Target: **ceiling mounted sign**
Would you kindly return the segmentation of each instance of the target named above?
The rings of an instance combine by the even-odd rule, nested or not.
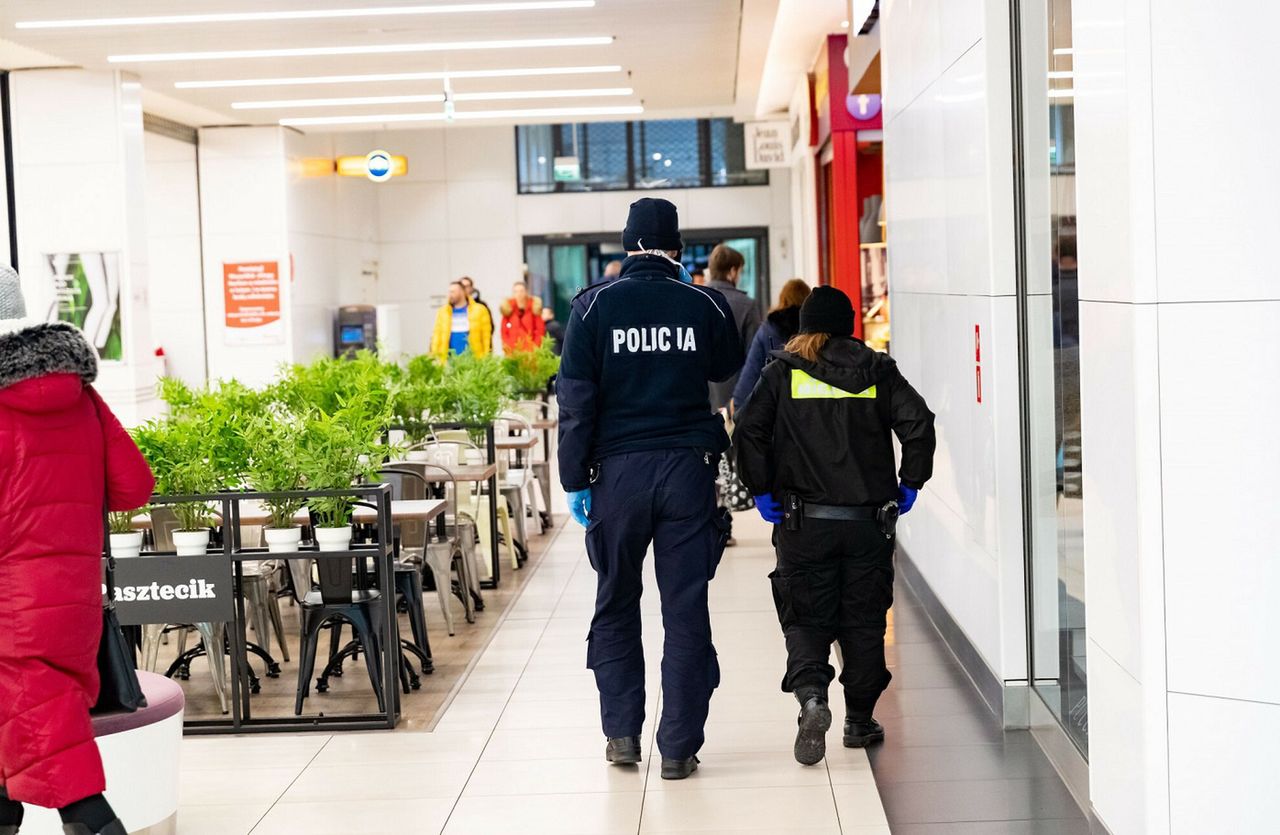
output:
[[[407,156],[393,155],[384,150],[379,149],[370,152],[364,156],[349,156],[339,157],[336,162],[336,171],[340,176],[357,177],[364,177],[374,182],[385,182],[393,177],[406,175],[408,171]]]
[[[746,167],[748,170],[790,167],[793,141],[791,124],[786,121],[751,122],[744,125],[744,140],[746,148]]]

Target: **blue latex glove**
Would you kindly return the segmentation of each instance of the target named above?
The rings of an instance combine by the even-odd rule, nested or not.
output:
[[[904,485],[900,485],[898,502],[899,508],[899,515],[905,515],[911,510],[918,496],[919,491]]]
[[[589,516],[591,509],[591,488],[568,492],[567,495],[570,512],[573,518],[585,528],[589,525]]]
[[[765,494],[754,497],[756,508],[763,519],[770,524],[778,524],[782,523],[784,519],[783,510],[779,502],[770,494]]]

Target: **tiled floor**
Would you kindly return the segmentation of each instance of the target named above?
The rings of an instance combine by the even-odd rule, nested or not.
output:
[[[951,662],[932,641],[927,622],[903,595],[891,657],[898,677],[880,712],[892,742],[876,756],[875,774],[865,752],[843,749],[834,728],[827,762],[805,769],[792,760],[795,702],[777,689],[785,654],[765,576],[774,563],[766,526],[743,516],[738,525],[739,546],[728,551],[713,587],[711,605],[724,681],[713,702],[701,771],[687,782],[667,783],[657,777],[652,720],[646,728],[646,763],[633,770],[605,766],[593,679],[584,668],[586,632],[593,604],[594,576],[584,556],[581,530],[570,525],[552,543],[460,692],[433,731],[327,736],[187,739],[184,750],[180,832],[215,835],[344,833],[561,834],[736,832],[877,835],[893,832],[1078,832],[1064,821],[1059,829],[1005,823],[935,824],[939,821],[1013,821],[1032,803],[1068,813],[1065,794],[1029,739],[1008,738],[975,718],[974,704]],[[661,639],[656,593],[646,594],[646,648],[655,671]],[[651,681],[651,715],[657,714],[657,680]]]

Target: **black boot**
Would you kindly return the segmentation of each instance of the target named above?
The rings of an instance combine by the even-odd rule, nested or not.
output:
[[[96,830],[91,829],[87,824],[77,822],[62,825],[65,835],[128,835],[127,831],[118,818],[108,823],[104,828]]]
[[[0,786],[0,835],[17,835],[24,818],[24,808],[22,804],[11,800],[4,788]]]
[[[641,739],[638,735],[632,737],[612,738],[608,740],[606,755],[607,761],[615,765],[631,765],[640,763],[642,758],[641,745]]]
[[[853,717],[847,718],[844,725],[843,745],[847,748],[864,748],[876,742],[882,742],[885,736],[884,729],[875,719],[867,715],[865,718]]]
[[[794,757],[800,764],[808,766],[821,762],[825,755],[826,743],[826,734],[832,723],[832,717],[826,693],[819,688],[803,688],[796,691],[795,695],[801,706],[798,721],[799,728],[794,746]]]
[[[679,759],[663,758],[661,776],[662,780],[683,780],[689,777],[698,769],[699,761],[696,756],[685,759]]]

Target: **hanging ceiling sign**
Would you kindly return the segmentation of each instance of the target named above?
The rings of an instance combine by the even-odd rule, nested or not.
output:
[[[393,155],[381,149],[369,152],[366,156],[349,156],[339,157],[336,161],[336,171],[340,176],[355,177],[364,177],[374,182],[385,182],[393,177],[402,176],[408,173],[408,164],[407,157],[400,155]]]
[[[791,164],[792,134],[790,123],[786,121],[751,122],[744,125],[744,135],[746,150],[746,169],[788,168]]]

